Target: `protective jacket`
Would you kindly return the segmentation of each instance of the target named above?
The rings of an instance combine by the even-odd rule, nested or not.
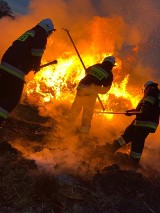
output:
[[[27,31],[16,40],[13,43],[7,50],[3,56],[1,62],[0,68],[6,72],[7,72],[19,78],[19,79],[24,80],[24,76],[30,72],[28,71],[34,70],[38,70],[41,62],[41,58],[43,54],[46,47],[47,41],[47,37],[48,37],[47,33],[41,26],[37,25],[35,27],[30,30]]]
[[[29,73],[29,71],[33,70],[38,71],[41,63],[41,58],[46,47],[48,34],[41,26],[36,25],[36,26],[22,35],[15,41],[13,43],[7,50],[4,54],[1,61],[0,68],[0,126],[7,117],[8,117],[9,113],[14,109],[20,100],[24,85],[24,79],[25,75]]]
[[[82,87],[87,87],[91,86],[94,87],[97,92],[98,93],[103,94],[107,93],[110,88],[112,84],[113,79],[113,75],[111,69],[112,71],[113,65],[109,62],[104,62],[100,64],[96,64],[87,68],[86,71],[86,75],[80,82],[78,86],[78,89]]]
[[[142,154],[144,147],[145,141],[149,133],[153,133],[155,132],[157,128],[159,123],[160,107],[160,92],[158,88],[158,83],[156,87],[149,87],[143,98],[141,99],[136,108],[136,111],[140,111],[141,113],[140,114],[136,114],[136,117],[129,126],[128,125],[124,132],[119,138],[115,140],[111,146],[111,150],[114,152],[118,150],[121,147],[131,142],[130,158],[134,159],[136,164],[138,163],[142,155]],[[134,114],[135,109],[131,110]]]
[[[70,121],[75,121],[82,110],[83,109],[80,131],[83,134],[88,135],[91,127],[91,122],[93,115],[94,107],[96,102],[97,96],[98,93],[103,94],[107,93],[111,86],[113,80],[113,76],[112,71],[113,65],[110,61],[105,61],[100,64],[99,63],[89,67],[86,70],[86,75],[80,82],[77,88],[77,93],[74,101],[71,107],[70,116]]]
[[[147,95],[146,93],[139,103],[136,108],[136,110],[141,112],[141,114],[138,114],[133,122],[133,125],[147,128],[149,131],[150,132],[155,132],[159,124],[160,108],[160,92],[158,88],[159,87],[154,87],[156,88],[151,88],[151,89]]]

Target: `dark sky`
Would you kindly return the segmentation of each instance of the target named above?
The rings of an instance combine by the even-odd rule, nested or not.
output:
[[[29,0],[4,0],[7,2],[14,13],[26,13],[27,11],[27,7],[29,3]]]

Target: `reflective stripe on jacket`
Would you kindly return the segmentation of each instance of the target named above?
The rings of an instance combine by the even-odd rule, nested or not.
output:
[[[35,30],[30,30],[28,31],[27,31],[23,34],[16,40],[18,40],[23,42],[27,40],[27,38],[31,36],[32,37],[34,37],[36,32]]]
[[[33,49],[32,47],[31,52],[32,56],[40,56],[40,58],[43,54],[45,49],[34,49],[36,48]]]
[[[0,64],[0,68],[9,73],[21,79],[22,80],[24,80],[25,75],[23,71],[20,70],[12,65],[9,64],[5,62],[3,62]]]
[[[158,124],[153,122],[147,121],[135,120],[133,123],[134,127],[135,126],[148,127],[156,130],[158,126]]]
[[[87,85],[95,85],[101,87],[99,88],[103,87],[104,89],[107,88],[106,91],[101,94],[103,94],[107,92],[111,86],[113,79],[112,68],[113,67],[109,65],[111,64],[100,63],[102,64],[98,63],[91,66],[86,69],[86,76],[80,80],[80,84]],[[98,90],[98,93],[101,93],[101,91],[99,92]]]
[[[151,96],[148,96],[144,98],[143,101],[147,101],[153,105],[155,104],[156,100],[157,99]]]
[[[139,103],[136,108],[139,111],[141,111],[141,114],[136,115],[136,119],[133,121],[133,125],[136,126],[149,128],[150,130],[150,132],[155,132],[159,124],[159,120],[160,106],[160,98],[159,89],[157,88],[153,88],[153,90],[148,94],[143,97]]]
[[[93,68],[89,71],[89,75],[90,74],[94,76],[100,80],[104,79],[102,78],[107,78],[109,75],[109,73],[101,67],[99,66],[93,66]]]

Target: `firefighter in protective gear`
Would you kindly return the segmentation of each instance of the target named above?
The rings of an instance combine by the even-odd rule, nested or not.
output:
[[[109,90],[112,84],[113,78],[112,69],[115,65],[115,58],[112,56],[107,56],[109,57],[105,57],[102,63],[98,63],[87,68],[86,71],[86,76],[82,79],[80,81],[77,88],[77,92],[75,98],[75,99],[71,107],[70,113],[69,120],[74,122],[77,118],[83,109],[81,125],[79,130],[81,134],[87,135],[88,137],[91,126],[91,122],[93,114],[93,112],[96,100],[98,94],[106,94]]]
[[[41,59],[46,47],[47,39],[55,29],[51,19],[48,18],[43,20],[34,27],[23,34],[16,40],[13,43],[6,51],[3,56],[1,60],[0,69],[0,125],[7,118],[10,113],[16,106],[20,100],[24,85],[25,81],[24,80],[25,76],[32,70],[36,72],[40,70]]]
[[[129,154],[127,162],[124,163],[133,169],[137,169],[139,165],[139,162],[141,158],[145,142],[145,140],[149,134],[150,133],[155,133],[156,130],[159,124],[160,108],[160,91],[158,88],[158,84],[152,81],[148,81],[144,84],[143,89],[144,95],[143,97],[138,104],[136,108],[128,111],[126,111],[126,115],[130,116],[132,114],[133,116],[135,111],[139,111],[140,113],[135,115],[137,116],[136,117],[132,122],[125,130],[123,134],[111,144],[108,144],[104,145],[104,149],[105,149],[111,153],[114,153],[123,146],[131,142],[131,147],[130,154]],[[132,113],[127,113],[129,112],[134,112]]]

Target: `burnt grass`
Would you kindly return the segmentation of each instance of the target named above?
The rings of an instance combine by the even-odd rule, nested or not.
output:
[[[43,171],[39,169],[34,160],[23,157],[23,153],[22,153],[12,145],[11,141],[21,138],[21,140],[29,141],[31,143],[36,141],[43,143],[44,136],[51,131],[51,127],[43,124],[50,118],[43,118],[39,116],[36,109],[28,106],[19,105],[15,112],[9,117],[0,132],[1,137],[0,148],[0,213],[73,213],[154,213],[160,213],[160,175],[153,171],[149,171],[147,176],[145,176],[141,173],[128,170],[123,170],[116,164],[106,167],[89,178],[85,178],[75,174],[63,173],[57,176]],[[20,115],[23,110],[23,119]],[[57,121],[52,121],[53,124]]]

